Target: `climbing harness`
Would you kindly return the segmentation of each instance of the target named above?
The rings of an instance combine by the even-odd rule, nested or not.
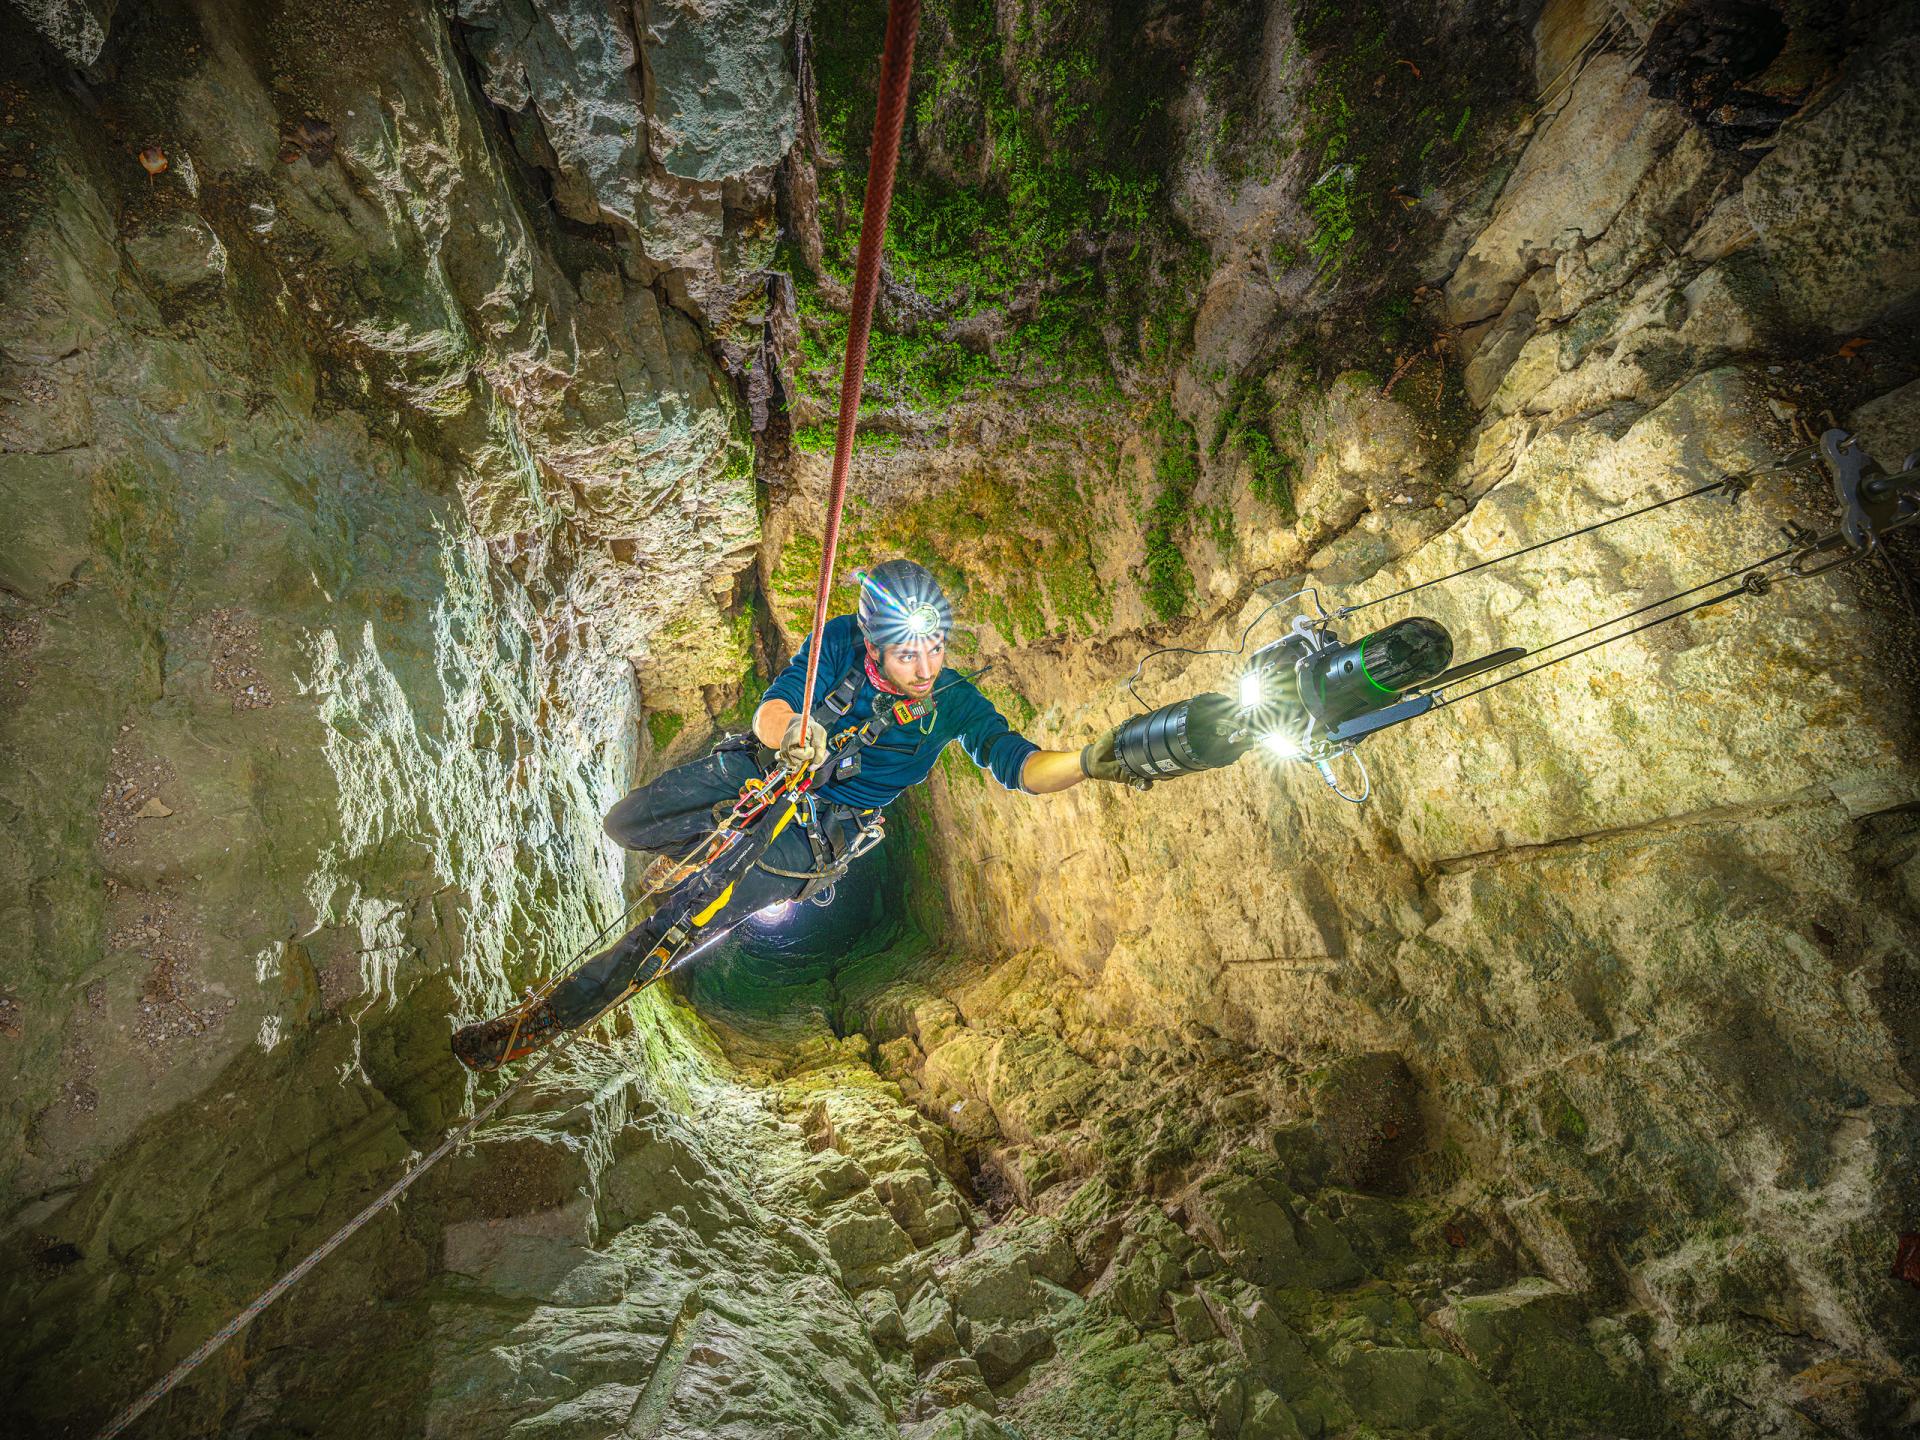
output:
[[[1128,718],[1116,734],[1116,755],[1136,785],[1231,764],[1259,744],[1278,758],[1311,763],[1340,798],[1361,804],[1371,795],[1371,780],[1354,748],[1372,734],[1488,692],[1639,633],[1741,597],[1766,595],[1781,581],[1811,578],[1880,553],[1885,537],[1920,519],[1920,451],[1906,457],[1899,472],[1885,475],[1848,432],[1832,428],[1817,444],[1778,459],[1368,600],[1327,611],[1311,586],[1275,600],[1253,617],[1235,650],[1163,647],[1145,655],[1126,685],[1132,696],[1146,662],[1163,653],[1243,655],[1254,628],[1282,605],[1307,596],[1315,613],[1296,617],[1286,634],[1254,651],[1241,674],[1239,698],[1207,692]],[[1348,643],[1332,627],[1347,617],[1686,501],[1716,497],[1735,503],[1758,479],[1797,468],[1818,457],[1826,463],[1842,515],[1837,528],[1823,535],[1789,524],[1780,549],[1536,647],[1507,647],[1464,663],[1452,664],[1452,637],[1435,620],[1410,616]],[[1361,775],[1358,794],[1345,789],[1332,765],[1350,754]],[[1529,659],[1536,662],[1458,693],[1453,688]]]
[[[897,164],[920,7],[917,0],[890,0],[842,381],[832,477],[801,712],[811,714],[826,607],[831,586],[880,272],[881,255]],[[681,858],[699,867],[670,897],[666,930],[620,999],[625,999],[718,939],[718,933],[689,949],[686,944],[724,908],[736,876],[761,856],[809,797],[815,776],[781,769],[745,786],[725,821]],[[120,1435],[318,1264],[389,1205],[563,1053],[580,1033],[577,1029],[558,1042],[397,1181],[126,1407],[100,1433],[99,1440]],[[522,1017],[577,967],[614,926],[627,920],[651,891],[645,890],[519,1009]],[[889,707],[896,721],[910,710],[917,721],[927,712],[913,702]],[[787,806],[769,826],[753,824],[783,799]],[[887,726],[870,722],[847,733],[876,737]],[[845,739],[830,760],[870,741]]]

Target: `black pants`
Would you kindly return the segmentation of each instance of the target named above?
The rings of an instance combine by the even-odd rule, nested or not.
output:
[[[762,774],[751,751],[725,748],[702,759],[675,768],[629,794],[609,811],[603,822],[607,834],[626,849],[681,855],[714,829],[714,806],[733,800],[746,780]],[[619,997],[660,935],[650,915],[607,949],[586,962],[554,990],[551,1000],[563,1024],[572,1029],[590,1022]],[[770,904],[798,898],[807,882],[769,874],[757,862],[737,877],[727,903],[702,929],[710,937]],[[793,873],[818,868],[802,825],[791,822],[762,856],[766,864]],[[846,847],[845,822],[827,817],[823,806],[822,825],[837,854]],[[755,824],[771,827],[786,807],[783,801],[772,806]]]

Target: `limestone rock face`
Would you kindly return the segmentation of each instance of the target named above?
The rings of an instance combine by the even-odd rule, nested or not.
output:
[[[111,6],[9,7],[0,18],[5,231],[0,269],[0,620],[0,793],[9,822],[0,849],[0,1021],[10,1053],[4,1162],[8,1409],[31,1430],[88,1429],[346,1216],[462,1112],[468,1097],[444,1050],[449,1021],[489,1011],[572,953],[614,910],[623,870],[597,819],[653,754],[644,714],[677,708],[703,737],[749,663],[734,591],[759,529],[734,396],[703,328],[616,242],[563,229],[464,67],[468,27],[427,6],[190,6],[115,14]],[[683,1227],[745,1223],[705,1194],[717,1172],[667,1168],[654,1189],[565,1140],[500,1153],[503,1168],[546,1180],[437,1236],[385,1216],[334,1273],[249,1337],[266,1348],[387,1295],[418,1322],[429,1276],[460,1275],[507,1301],[616,1311],[629,1291],[619,1257],[581,1248],[656,1211],[678,1173]],[[564,89],[578,183],[642,194],[639,167],[597,141],[650,132],[640,45],[611,8],[604,37],[545,7],[509,45],[528,86]],[[278,1424],[276,1407],[355,1372],[359,1341],[314,1364],[283,1354],[249,1393],[242,1348],[159,1424],[180,1432]],[[767,158],[713,155],[701,183],[733,189],[732,216],[711,207],[705,266],[770,194]],[[433,1364],[426,1341],[366,1371],[374,1385]],[[449,1334],[487,1331],[496,1311],[450,1309]],[[562,1176],[605,1173],[598,1213]],[[440,1433],[420,1402],[392,1433]],[[688,1277],[715,1268],[686,1248]]]
[[[1324,778],[1264,754],[1210,775],[1038,797],[1002,791],[955,751],[894,815],[882,926],[805,970],[741,944],[620,1011],[143,1421],[152,1435],[913,1437],[1880,1436],[1920,1426],[1914,1194],[1920,871],[1911,624],[1893,562],[1751,589],[1375,737]],[[736,724],[809,620],[882,7],[697,0],[121,6],[22,2],[0,12],[0,1039],[11,1060],[0,1165],[0,1404],[32,1433],[89,1434],[496,1092],[446,1058],[446,1032],[561,965],[623,907],[627,864],[597,822],[622,789]],[[1408,613],[1443,621],[1464,659],[1506,645],[1571,650],[1608,616],[1727,585],[1831,512],[1823,476],[1773,463],[1843,422],[1891,469],[1915,447],[1913,19],[1905,8],[1684,5],[1040,6],[928,5],[839,575],[899,553],[934,567],[965,621],[953,651],[1018,730],[1068,752],[1137,709],[1237,683],[1238,656],[1307,614],[1351,638]],[[1623,509],[1752,470],[1753,485],[1433,584]]]
[[[1275,1142],[1284,1185],[1227,1175],[1189,1215],[1235,1282],[1271,1286],[1311,1251],[1312,1191],[1329,1184],[1450,1199],[1462,1247],[1496,1235],[1537,1279],[1592,1306],[1580,1376],[1624,1378],[1589,1424],[1632,1431],[1651,1371],[1712,1429],[1809,1434],[1822,1418],[1912,1413],[1916,1335],[1893,1257],[1915,1220],[1901,1173],[1914,1163],[1912,812],[1912,630],[1897,588],[1860,567],[1723,601],[1553,667],[1369,740],[1335,775],[1365,806],[1344,805],[1309,767],[1253,760],[1139,794],[1097,784],[1038,799],[1002,791],[954,755],[928,784],[912,866],[939,897],[915,917],[953,961],[927,994],[880,990],[869,1013],[887,1071],[967,1140],[1021,1204],[1044,1207],[1095,1172],[1125,1194],[1158,1185],[1197,1133],[1169,1112],[1141,1131],[1078,1128],[1116,1072],[1156,1063],[1148,1039],[1188,1049],[1249,1046],[1340,1075],[1367,1057],[1399,1056],[1390,1105],[1344,1107],[1337,1083]],[[1553,4],[1527,34],[1526,82],[1490,141],[1445,178],[1412,155],[1379,181],[1392,222],[1335,245],[1357,151],[1394,153],[1383,122],[1345,149],[1332,121],[1448,72],[1442,23],[1356,63],[1346,31],[1316,50],[1310,15],[1248,28],[1233,85],[1270,108],[1268,75],[1293,75],[1286,112],[1313,148],[1256,164],[1235,154],[1232,127],[1179,129],[1179,206],[1196,237],[1183,310],[1131,319],[1116,285],[1098,319],[1121,399],[1004,398],[1014,380],[874,414],[848,552],[856,562],[904,553],[936,566],[971,628],[960,654],[1016,727],[1044,745],[1073,750],[1134,711],[1235,684],[1235,650],[1274,638],[1294,615],[1366,603],[1730,474],[1756,473],[1735,507],[1690,502],[1331,622],[1348,639],[1410,613],[1444,622],[1462,660],[1512,645],[1559,655],[1655,615],[1589,628],[1670,595],[1706,599],[1782,548],[1782,527],[1830,528],[1830,482],[1814,467],[1772,469],[1832,424],[1857,425],[1890,468],[1920,441],[1911,433],[1911,225],[1911,16],[1810,67],[1800,40],[1720,66],[1746,88],[1703,110],[1688,67],[1726,39],[1708,7],[1661,6],[1622,20],[1603,7]],[[761,577],[786,640],[800,634],[808,553],[794,538],[821,503],[824,457],[803,447],[769,519]],[[1435,1385],[1471,1408],[1475,1386],[1385,1340],[1365,1360],[1329,1362],[1345,1405]],[[1179,1258],[1128,1236],[1103,1294],[1134,1324],[1200,1333],[1194,1314],[1151,1305]],[[1223,84],[1198,63],[1173,112],[1182,128],[1218,116]],[[1290,288],[1288,261],[1324,252],[1316,294]],[[1361,1265],[1398,1243],[1386,1226],[1345,1246]],[[1273,35],[1294,35],[1297,71],[1270,62]],[[1831,1392],[1813,1354],[1848,1357]],[[1224,1403],[1249,1426],[1257,1384]],[[1201,46],[1170,27],[1140,43]],[[992,982],[959,959],[994,956]]]

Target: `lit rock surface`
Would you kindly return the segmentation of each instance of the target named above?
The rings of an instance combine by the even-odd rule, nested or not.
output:
[[[954,753],[893,816],[876,893],[781,921],[795,941],[722,947],[616,1016],[141,1423],[157,1435],[1266,1440],[1298,1437],[1883,1436],[1920,1426],[1914,1296],[1920,1023],[1914,629],[1894,574],[1858,566],[1711,608],[1369,741],[1370,803],[1344,806],[1310,769],[1260,760],[1136,793],[1095,784],[1045,799],[1003,793]],[[619,910],[629,869],[598,828],[613,798],[733,725],[809,620],[881,5],[368,3],[341,8],[13,4],[0,18],[0,1055],[8,1061],[0,1192],[0,1404],[23,1434],[88,1435],[488,1097],[446,1057],[446,1033],[564,962]],[[1153,648],[1257,645],[1308,602],[1357,604],[1794,450],[1841,422],[1890,468],[1918,447],[1912,16],[1856,6],[1835,26],[1721,26],[1720,7],[1267,5],[1039,7],[929,4],[841,564],[907,554],[940,568],[968,628],[954,656],[1035,740],[1074,749],[1136,708],[1125,679]],[[1825,480],[1803,467],[1338,622],[1434,615],[1468,654],[1547,641],[1774,552],[1783,526],[1828,524]],[[1230,658],[1170,653],[1146,663],[1144,704],[1233,683]]]

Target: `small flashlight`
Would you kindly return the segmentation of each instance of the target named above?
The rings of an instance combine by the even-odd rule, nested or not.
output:
[[[1269,754],[1282,759],[1297,759],[1302,753],[1298,742],[1295,737],[1282,730],[1272,730],[1260,736],[1260,744]]]
[[[923,637],[933,634],[938,628],[939,618],[937,612],[929,605],[922,604],[915,607],[908,615],[906,621],[907,628],[911,634],[917,637]]]
[[[1239,685],[1239,708],[1244,711],[1253,711],[1261,706],[1265,697],[1265,686],[1262,672],[1256,669],[1250,669],[1241,675]]]

